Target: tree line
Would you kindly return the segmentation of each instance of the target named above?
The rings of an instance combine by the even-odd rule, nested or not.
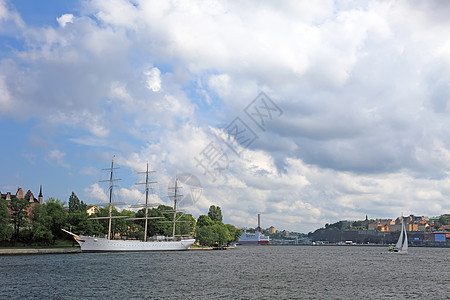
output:
[[[220,207],[212,205],[209,209],[208,215],[200,215],[197,222],[196,238],[200,245],[216,247],[220,247],[226,245],[237,242],[242,232],[233,225],[229,224],[224,224],[222,221],[222,215]]]
[[[30,203],[25,199],[14,198],[9,201],[0,198],[0,245],[7,246],[20,244],[27,245],[44,245],[49,246],[54,245],[59,240],[71,240],[72,237],[62,232],[61,227],[77,234],[85,235],[104,236],[108,233],[108,219],[92,219],[91,217],[109,217],[109,207],[99,208],[95,214],[90,217],[87,213],[87,205],[72,192],[67,207],[64,202],[51,197],[42,204],[35,204],[30,207]],[[207,215],[201,215],[197,222],[191,214],[178,214],[175,229],[175,236],[195,236],[200,245],[211,246],[220,246],[237,241],[240,235],[240,231],[230,224],[223,224],[221,210],[219,206],[211,206]],[[125,218],[115,218],[112,223],[111,230],[112,237],[123,239],[143,239],[145,219],[131,220],[129,218],[145,218],[145,208],[136,212],[124,209],[120,211],[112,207],[112,216],[121,216]],[[148,236],[173,236],[173,209],[165,205],[161,205],[148,210],[148,217],[151,218],[148,227]]]

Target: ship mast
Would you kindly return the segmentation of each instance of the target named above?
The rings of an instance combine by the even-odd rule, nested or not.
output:
[[[145,183],[136,183],[139,184],[145,184],[146,188],[145,189],[146,196],[145,205],[145,221],[144,238],[144,242],[147,241],[148,222],[148,205],[149,207],[148,199],[148,195],[151,182],[152,183],[156,183],[156,181],[149,182],[148,179],[149,172],[150,173],[156,172],[154,171],[149,171],[148,168],[148,162],[147,164],[147,168],[145,172],[138,172],[142,174],[146,173],[146,179]]]
[[[182,196],[177,194],[178,186],[178,178],[175,178],[175,184],[173,188],[168,188],[170,189],[174,189],[174,195],[168,196],[174,198],[173,215],[173,234],[172,236],[175,241],[176,222],[178,222],[176,218],[177,216],[177,197]]]
[[[112,201],[113,181],[117,181],[122,179],[113,179],[113,170],[116,169],[120,169],[118,168],[114,168],[114,165],[113,160],[115,156],[114,155],[111,164],[111,168],[103,169],[104,170],[110,170],[110,179],[108,180],[103,180],[99,182],[108,182],[110,183],[109,190],[109,215],[108,220],[109,218],[108,229],[108,241],[111,237],[111,233],[112,217],[112,206],[113,202]]]
[[[174,208],[173,225],[173,238],[175,241],[175,239],[176,221],[177,198],[177,185],[178,179],[176,179],[175,182],[174,199]]]

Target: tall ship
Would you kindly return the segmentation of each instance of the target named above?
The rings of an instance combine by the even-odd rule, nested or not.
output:
[[[173,215],[173,237],[159,236],[149,240],[147,238],[148,220],[157,218],[148,217],[148,208],[150,205],[148,202],[148,195],[150,184],[154,182],[148,182],[148,176],[149,172],[147,163],[147,172],[141,172],[146,174],[146,180],[145,184],[146,188],[145,217],[141,218],[127,218],[129,220],[145,219],[144,232],[144,240],[116,240],[111,237],[111,229],[112,219],[117,218],[126,218],[122,216],[112,216],[112,209],[113,205],[124,204],[112,202],[112,198],[113,182],[120,179],[113,179],[114,160],[112,160],[110,169],[105,169],[110,171],[110,179],[104,181],[109,181],[109,203],[104,204],[109,206],[109,217],[97,217],[91,219],[108,219],[108,235],[104,237],[78,235],[64,229],[63,231],[73,236],[76,242],[80,245],[82,252],[101,252],[124,251],[157,251],[180,250],[188,250],[191,245],[196,241],[192,238],[175,237],[175,225],[178,221],[177,210],[177,198],[178,180],[175,178],[174,193],[172,196],[174,198]]]
[[[260,214],[258,214],[258,226],[255,230],[255,233],[248,233],[244,231],[239,239],[239,245],[265,245],[269,244],[270,240],[268,236],[266,236],[262,233],[262,229],[260,226]]]

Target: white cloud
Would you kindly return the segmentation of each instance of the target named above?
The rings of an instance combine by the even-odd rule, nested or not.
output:
[[[22,29],[26,26],[24,22],[18,13],[9,5],[8,6],[8,1],[4,0],[0,0],[0,24],[3,26],[0,26],[0,31],[1,33],[12,34],[11,29],[15,29],[15,27],[19,27],[17,28]],[[12,24],[8,24],[11,20]],[[10,32],[7,31],[9,30]]]
[[[159,92],[161,89],[161,76],[160,78],[161,73],[159,69],[155,67],[150,70],[143,73],[147,77],[146,82],[146,87],[154,92]]]
[[[127,90],[126,85],[125,83],[118,82],[114,82],[111,84],[110,95],[112,98],[116,98],[122,101],[127,105],[132,104],[133,100],[131,95],[130,94]]]
[[[64,28],[67,24],[68,23],[73,23],[74,17],[74,15],[72,14],[64,14],[60,17],[56,18],[59,25]]]
[[[0,113],[4,114],[9,113],[12,107],[12,99],[10,93],[3,77],[0,76]]]
[[[61,151],[57,149],[54,149],[50,151],[47,156],[47,161],[51,162],[55,162],[60,166],[67,168],[70,168],[70,165],[64,161],[64,159],[66,155],[66,153]]]
[[[231,77],[226,74],[222,74],[218,75],[212,75],[208,80],[208,85],[210,89],[216,93],[222,98],[228,97],[232,91],[231,89],[230,78]]]
[[[88,203],[92,204],[99,203],[105,203],[109,202],[108,197],[105,191],[101,188],[99,184],[95,183],[97,184],[92,184],[91,186],[84,189],[84,193],[86,198],[88,199]]]
[[[0,113],[22,120],[31,117],[54,134],[49,140],[68,140],[77,144],[77,155],[89,156],[83,152],[121,152],[121,164],[140,171],[147,161],[158,171],[160,197],[167,192],[167,183],[178,172],[191,172],[200,178],[205,190],[195,209],[205,212],[210,204],[220,204],[227,218],[241,225],[255,226],[256,213],[262,213],[265,224],[293,230],[310,230],[341,218],[394,217],[400,211],[421,214],[436,214],[450,208],[447,170],[450,166],[450,101],[449,42],[444,38],[449,30],[448,6],[433,2],[411,4],[406,1],[387,2],[371,1],[359,4],[330,1],[299,2],[285,1],[278,3],[251,1],[245,3],[214,1],[204,2],[97,0],[86,2],[76,18],[68,13],[57,18],[59,26],[26,27],[17,13],[4,1],[0,1],[0,22],[22,39],[25,43],[0,60]],[[239,157],[230,155],[230,166],[216,182],[211,181],[194,159],[212,140],[227,149],[217,137],[218,129],[238,116],[245,118],[243,110],[260,91],[265,91],[284,111],[283,116],[272,122],[267,132],[257,131],[258,139]],[[72,153],[53,150],[47,158],[64,166],[71,164]],[[143,192],[124,188],[122,196],[131,202]],[[10,114],[13,109],[21,114]]]
[[[51,122],[57,124],[61,124],[84,128],[85,129],[95,136],[103,138],[108,136],[110,131],[105,126],[108,122],[113,122],[115,121],[103,118],[98,114],[94,114],[86,110],[77,113],[73,112],[66,113],[60,112],[55,115],[51,115]]]

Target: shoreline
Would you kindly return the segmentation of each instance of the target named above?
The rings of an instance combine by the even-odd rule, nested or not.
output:
[[[32,248],[16,249],[11,248],[4,249],[0,248],[0,256],[5,255],[18,255],[41,254],[73,254],[82,253],[81,248],[79,247],[72,247],[68,248],[44,248],[36,249]],[[234,247],[223,248],[205,247],[198,247],[194,248],[191,248],[187,251],[202,251],[219,250],[223,250],[234,249]]]
[[[0,248],[0,256],[13,255],[19,255],[42,254],[77,254],[82,252],[80,247],[72,247],[68,248],[47,248],[35,249],[31,248],[21,249],[4,249]],[[320,245],[264,245],[267,246],[274,246],[278,247],[293,246],[311,246],[315,247],[328,246],[348,246],[353,247],[357,246],[368,247],[388,247],[389,245],[372,244],[368,245],[367,244],[363,245],[360,244],[350,245],[324,244]],[[240,247],[225,247],[221,248],[207,247],[194,247],[196,248],[191,248],[187,251],[200,251],[223,250],[229,250],[238,248]],[[449,246],[439,245],[441,246],[431,246],[433,245],[421,246],[415,245],[409,247],[414,248],[422,248],[420,247],[429,248],[450,248]],[[247,247],[245,246],[239,246],[242,247]]]
[[[1,249],[0,247],[0,255],[15,255],[36,254],[63,254],[78,253],[82,253],[81,248],[77,247],[69,248],[49,248],[35,249],[31,248],[23,249]]]

